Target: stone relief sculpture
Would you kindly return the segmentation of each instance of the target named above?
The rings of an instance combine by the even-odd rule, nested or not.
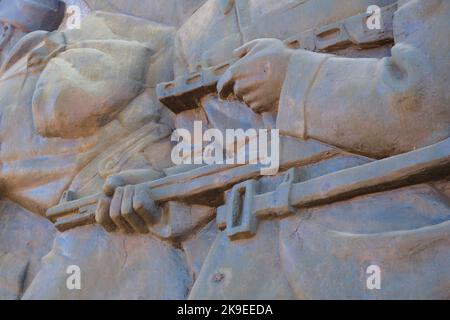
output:
[[[0,298],[13,299],[349,299],[449,298],[449,192],[450,156],[449,61],[450,3],[444,0],[315,0],[97,1],[19,0],[12,2],[0,1],[0,19],[2,23],[0,98],[2,102],[1,167],[2,199],[0,215]],[[279,129],[279,171],[274,175],[262,176],[260,164],[173,164],[173,132],[183,128],[194,135],[199,120],[203,129],[215,129],[225,134],[226,129]],[[84,8],[80,28],[66,29],[63,15],[67,6],[80,4]],[[375,265],[383,270],[383,290],[369,290],[366,281],[366,268]],[[76,265],[83,271],[82,290],[67,290],[67,266]],[[370,28],[367,10],[371,5],[379,8],[380,27]],[[193,155],[204,153],[203,145],[192,146]],[[24,6],[32,13],[21,21]],[[19,235],[29,228],[29,235],[21,240]]]
[[[171,79],[171,70],[163,67],[170,52],[164,51],[174,34],[174,27],[117,13],[95,12],[83,19],[83,24],[80,29],[41,33],[41,38],[32,45],[26,44],[29,49],[2,75],[5,92],[18,92],[23,98],[23,103],[14,96],[6,95],[4,99],[3,116],[5,120],[2,165],[2,173],[5,193],[11,201],[37,214],[44,215],[46,210],[57,203],[66,189],[64,197],[81,197],[101,188],[104,174],[117,173],[128,168],[153,169],[146,177],[161,177],[163,169],[169,161],[170,142],[167,138],[171,132],[172,121],[169,114],[159,107],[153,92],[157,82]],[[37,7],[53,8],[65,4],[57,1],[43,2],[26,1],[17,3]],[[125,30],[125,25],[134,25],[132,32]],[[82,112],[78,102],[80,98],[84,100]],[[47,253],[50,251],[52,239],[48,239]],[[17,279],[18,283],[27,278],[26,274]],[[50,229],[50,236],[54,237],[54,230]],[[23,264],[28,263],[26,254]],[[17,251],[13,246],[8,251]],[[19,43],[19,48],[26,46]]]

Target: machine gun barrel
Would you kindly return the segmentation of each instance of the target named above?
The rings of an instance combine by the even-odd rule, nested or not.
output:
[[[150,191],[150,195],[155,202],[159,204],[171,201],[181,201],[192,204],[212,206],[218,206],[224,203],[224,193],[234,185],[243,181],[260,177],[263,165],[259,164],[231,165],[221,164],[203,166],[199,168],[146,183]],[[101,194],[101,193],[71,201],[63,201],[58,205],[47,210],[46,215],[55,225],[58,230],[63,231],[74,228],[95,223],[95,213],[98,200]],[[281,136],[280,141],[280,169],[285,170],[294,166],[311,164],[320,159],[332,157],[339,152],[335,149],[316,141],[303,141]]]
[[[321,27],[308,30],[288,38],[283,42],[289,47],[295,49],[302,49],[315,52],[334,52],[351,47],[355,47],[361,49],[375,47],[387,43],[393,42],[393,16],[398,5],[394,4],[381,8],[381,18],[383,25],[381,30],[371,30],[367,28],[367,22],[368,14],[364,13]],[[200,100],[208,94],[217,93],[216,88],[219,79],[237,59],[233,59],[219,65],[211,67],[204,68],[197,72],[178,77],[174,81],[161,83],[157,85],[156,91],[158,99],[171,110],[177,114],[187,110],[194,109],[200,106]]]
[[[217,221],[220,228],[226,230],[228,236],[232,239],[236,239],[252,237],[256,232],[259,219],[264,219],[286,216],[297,213],[297,209],[314,207],[333,203],[368,194],[436,180],[449,179],[450,171],[450,138],[438,143],[421,149],[325,175],[309,180],[301,182],[296,182],[295,171],[291,170],[286,173],[284,181],[272,192],[257,194],[257,181],[249,180],[234,186],[225,205],[218,208],[217,213]]]

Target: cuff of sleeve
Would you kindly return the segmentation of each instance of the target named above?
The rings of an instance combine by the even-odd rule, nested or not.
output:
[[[305,111],[305,107],[308,94],[322,65],[330,56],[326,54],[315,53],[310,51],[298,50],[291,57],[288,70],[282,90],[280,98],[276,126],[280,131],[281,134],[295,137],[303,139],[307,139]]]

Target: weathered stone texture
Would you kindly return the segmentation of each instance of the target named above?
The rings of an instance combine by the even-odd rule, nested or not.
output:
[[[0,299],[448,299],[450,286],[450,58],[450,0],[64,0],[0,0]],[[195,135],[195,120],[203,130],[252,129],[279,129],[279,171],[264,177],[262,164],[174,164],[172,135],[177,128]],[[381,290],[368,290],[366,268],[372,264],[381,267],[383,280]],[[66,284],[72,264],[81,268],[81,290],[70,290]],[[197,160],[208,148],[198,144],[188,146]],[[244,139],[236,143],[240,153],[252,142]],[[381,18],[379,28],[370,28],[370,19]],[[381,10],[373,16],[366,12],[374,4]],[[236,142],[218,143],[220,152]]]

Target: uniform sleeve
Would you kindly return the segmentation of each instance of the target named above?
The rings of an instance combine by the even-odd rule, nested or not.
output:
[[[277,125],[282,133],[304,139],[313,138],[350,151],[374,157],[383,157],[405,152],[437,142],[450,136],[450,60],[448,54],[450,50],[450,1],[440,0],[421,1],[417,0],[401,0],[394,19],[395,44],[391,56],[383,59],[345,58],[300,50],[293,54],[283,89],[278,114]]]

